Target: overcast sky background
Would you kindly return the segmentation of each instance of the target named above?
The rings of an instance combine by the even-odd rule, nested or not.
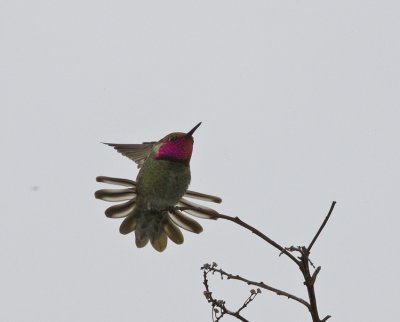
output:
[[[187,131],[200,121],[204,122],[195,134],[191,189],[221,196],[224,202],[215,208],[223,213],[242,218],[285,246],[308,244],[324,218],[333,199],[339,202],[329,223],[312,251],[312,260],[322,267],[316,288],[321,317],[331,313],[333,321],[395,321],[399,315],[400,266],[399,257],[400,72],[399,1],[132,1],[107,0],[35,1],[0,1],[1,174],[0,281],[0,321],[142,321],[211,322],[210,308],[204,297],[200,265],[214,260],[225,270],[307,297],[298,269],[263,241],[232,223],[201,221],[205,231],[199,235],[185,233],[185,243],[179,247],[171,242],[161,255],[150,247],[135,249],[133,235],[121,236],[118,231],[120,221],[106,218],[103,211],[111,204],[94,199],[94,191],[105,186],[95,182],[95,176],[104,175],[135,179],[137,172],[135,164],[99,142],[137,143],[159,139],[172,131]],[[264,291],[243,314],[251,321],[310,322],[309,312],[300,304]],[[236,308],[248,296],[250,287],[233,281],[222,282],[217,278],[211,282],[215,297],[225,299],[229,308]]]

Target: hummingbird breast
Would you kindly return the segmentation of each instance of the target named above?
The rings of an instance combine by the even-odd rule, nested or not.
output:
[[[137,208],[142,209],[163,210],[169,207],[175,206],[185,193],[188,188],[191,178],[189,165],[181,162],[177,162],[166,160],[155,160],[150,157],[149,156],[143,165],[137,177]]]

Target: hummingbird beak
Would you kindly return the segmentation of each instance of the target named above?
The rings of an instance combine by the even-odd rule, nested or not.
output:
[[[192,137],[193,134],[196,130],[201,124],[203,122],[198,123],[194,128],[193,128],[184,136],[188,137]]]

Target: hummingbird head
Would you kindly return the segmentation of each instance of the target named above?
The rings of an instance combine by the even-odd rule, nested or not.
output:
[[[201,124],[201,121],[192,129],[187,133],[178,132],[174,132],[169,134],[159,141],[160,143],[158,150],[153,157],[156,160],[167,160],[179,162],[189,162],[192,154],[193,144],[194,141],[192,136],[195,131]]]

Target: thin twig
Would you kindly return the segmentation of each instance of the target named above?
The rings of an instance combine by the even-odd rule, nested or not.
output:
[[[292,260],[299,266],[300,262],[299,260],[298,260],[283,247],[267,236],[252,226],[243,221],[238,217],[233,217],[219,213],[214,213],[212,219],[223,219],[231,221],[249,230],[253,233],[261,238],[279,250],[280,250],[280,254],[284,254],[290,258]],[[188,210],[192,210],[196,208],[186,206],[184,207],[174,207],[175,210],[182,210],[180,211]]]
[[[287,256],[299,266],[300,262],[299,260],[295,258],[292,254],[279,244],[258,230],[240,219],[239,217],[233,217],[226,215],[218,213],[215,217],[217,219],[223,219],[231,221],[249,230],[256,235],[261,238],[274,247],[279,250],[281,254],[285,254]]]
[[[314,272],[311,278],[311,282],[314,286],[316,279],[316,278],[319,273],[321,269],[321,266],[318,266],[316,270]]]
[[[228,280],[229,279],[238,280],[244,282],[249,285],[252,285],[257,286],[275,293],[278,295],[283,296],[296,301],[304,305],[309,309],[310,309],[310,305],[307,301],[287,292],[281,290],[268,285],[263,282],[258,282],[252,281],[238,275],[235,275],[228,273],[221,269],[219,269],[215,267],[210,267],[211,272],[216,272],[222,274],[220,275],[226,276]]]
[[[212,265],[208,264],[203,265],[202,269],[203,271],[203,283],[205,287],[204,295],[209,303],[211,303],[212,309],[212,318],[214,322],[218,322],[226,314],[236,317],[239,320],[245,322],[250,322],[239,313],[245,308],[246,308],[249,303],[254,300],[255,297],[262,292],[258,289],[257,291],[252,290],[250,296],[245,300],[243,304],[238,310],[234,311],[229,310],[225,305],[225,300],[218,300],[213,297],[208,284],[208,280],[207,276],[209,272],[215,273],[214,269],[218,265],[214,262]],[[216,318],[214,321],[214,317]]]
[[[206,264],[202,267],[204,276],[204,283],[206,290],[204,293],[208,301],[212,303],[213,314],[216,318],[215,322],[219,321],[225,314],[232,315],[242,321],[248,321],[240,315],[240,311],[246,307],[248,303],[252,300],[251,296],[246,300],[240,309],[235,312],[228,310],[225,306],[225,301],[221,300],[217,300],[213,298],[208,286],[207,273],[211,272],[213,273],[217,272],[221,274],[221,277],[225,276],[229,279],[239,280],[248,284],[258,286],[280,295],[285,296],[306,306],[311,314],[313,322],[326,322],[331,316],[327,316],[321,320],[319,316],[315,291],[314,284],[321,269],[320,265],[316,268],[309,258],[311,250],[328,221],[337,201],[333,201],[329,211],[323,222],[308,247],[302,246],[285,248],[255,228],[246,223],[237,217],[233,217],[218,213],[212,219],[223,219],[231,221],[245,228],[264,240],[271,245],[280,251],[280,255],[284,254],[288,257],[299,267],[304,279],[304,284],[307,289],[309,300],[308,302],[291,294],[272,287],[262,282],[255,282],[242,277],[238,275],[233,275],[217,268],[216,264]],[[297,259],[291,252],[299,252]],[[310,266],[314,267],[314,271],[311,275]],[[215,308],[218,307],[221,312]]]
[[[244,309],[245,309],[250,302],[254,300],[254,298],[258,295],[256,294],[261,293],[260,289],[256,290],[258,291],[251,290],[254,292],[251,292],[250,296],[247,299],[243,304],[236,312],[239,313]]]
[[[337,201],[333,201],[331,205],[330,209],[325,219],[314,237],[311,242],[307,249],[309,253],[311,250],[311,249],[322,231],[323,230],[331,215],[335,206],[336,202]]]

